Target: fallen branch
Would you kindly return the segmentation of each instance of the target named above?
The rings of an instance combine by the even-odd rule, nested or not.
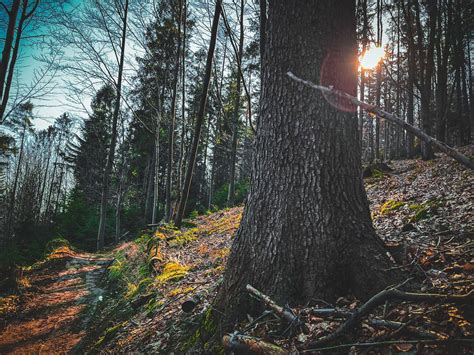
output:
[[[337,316],[346,318],[350,317],[353,313],[353,312],[346,310],[342,310],[334,308],[312,308],[301,311],[305,314],[309,314],[319,316]]]
[[[426,143],[431,144],[457,161],[470,169],[474,170],[474,162],[468,157],[440,141],[434,138],[395,115],[387,112],[378,107],[359,100],[355,97],[344,92],[333,88],[314,84],[310,81],[305,80],[295,76],[291,71],[286,74],[292,79],[307,86],[320,91],[329,95],[335,96],[346,99],[353,104],[360,107],[368,112],[394,123],[402,127],[407,131],[412,133]]]
[[[274,311],[278,315],[284,319],[289,323],[298,327],[302,328],[303,332],[308,333],[309,331],[305,324],[289,309],[282,307],[277,304],[268,296],[256,289],[252,286],[248,284],[246,287],[246,290],[265,303],[265,305]]]
[[[246,354],[257,354],[282,355],[288,355],[289,352],[276,345],[262,340],[258,338],[245,335],[241,335],[235,332],[235,333],[229,335],[225,335],[222,342],[225,350],[231,352]]]
[[[333,333],[317,340],[306,345],[305,348],[319,346],[334,340],[355,326],[359,324],[362,318],[370,313],[375,308],[380,305],[384,304],[386,300],[420,301],[438,303],[447,303],[464,304],[471,303],[474,299],[474,289],[464,295],[454,295],[432,294],[411,293],[400,291],[394,288],[391,288],[380,292],[374,296],[353,313],[349,319],[345,322]]]
[[[420,336],[425,338],[434,339],[436,340],[440,338],[435,332],[429,331],[413,326],[408,325],[408,323],[404,323],[400,322],[392,321],[377,319],[372,319],[367,322],[372,326],[377,327],[382,327],[389,328],[395,330],[399,330],[404,329],[409,332]]]
[[[421,336],[433,339],[438,339],[435,333],[409,325],[408,323],[405,323],[380,319],[370,319],[366,322],[372,326],[377,327],[384,327],[396,330],[405,329],[410,332]],[[334,308],[323,308],[321,309],[315,308],[302,311],[306,314],[310,314],[320,316],[333,316],[345,318],[350,318],[353,314],[353,312],[346,310],[342,310]]]
[[[302,350],[301,353],[311,352],[324,351],[348,348],[355,347],[368,347],[385,345],[404,344],[454,344],[452,343],[470,344],[474,343],[474,339],[459,339],[437,340],[422,339],[418,340],[392,340],[377,342],[355,343],[345,344],[328,347],[323,347],[311,349]]]

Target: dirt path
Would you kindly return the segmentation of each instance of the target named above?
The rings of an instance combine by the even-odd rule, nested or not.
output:
[[[96,306],[102,299],[103,290],[99,287],[99,282],[111,261],[107,255],[97,255],[85,253],[76,253],[67,249],[57,252],[47,260],[30,270],[25,270],[20,280],[22,291],[22,295],[14,313],[7,314],[5,319],[0,323],[0,354],[13,353],[64,353],[73,349],[85,336],[90,317]]]

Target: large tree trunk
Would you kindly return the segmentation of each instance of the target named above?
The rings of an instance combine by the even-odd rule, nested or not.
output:
[[[356,57],[355,0],[333,1],[274,0],[269,3],[266,48],[263,64],[262,116],[257,132],[252,184],[242,221],[231,250],[222,286],[215,306],[223,313],[222,326],[227,327],[237,318],[242,317],[260,307],[249,298],[244,289],[248,283],[270,296],[278,303],[301,304],[313,298],[322,298],[330,301],[341,295],[350,294],[365,298],[397,280],[387,270],[391,263],[386,254],[383,244],[374,231],[362,181],[360,151],[354,108],[342,101],[327,101],[317,92],[290,80],[286,73],[289,69],[303,77],[356,94]]]

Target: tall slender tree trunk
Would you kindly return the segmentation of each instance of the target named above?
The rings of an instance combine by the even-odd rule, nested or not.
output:
[[[147,221],[150,215],[149,211],[152,203],[153,203],[153,199],[152,199],[154,183],[153,184],[154,178],[154,172],[155,154],[155,150],[153,150],[152,155],[148,160],[147,166],[145,170],[146,177],[145,179],[145,197],[144,220]]]
[[[382,70],[382,63],[377,64],[376,77],[376,106],[380,107],[381,92]],[[375,123],[375,158],[377,161],[380,160],[380,119],[376,116]]]
[[[234,105],[234,110],[232,118],[232,128],[231,151],[231,156],[229,180],[229,184],[227,200],[227,205],[231,207],[234,203],[235,187],[235,173],[236,169],[237,147],[239,124],[240,103],[241,97],[241,76],[238,72],[237,78],[236,93],[236,97]],[[244,38],[244,7],[245,1],[241,0],[240,7],[240,34],[238,52],[236,60],[239,62],[242,71],[242,61]]]
[[[154,144],[155,148],[154,155],[154,186],[153,199],[152,218],[151,223],[154,224],[157,222],[158,209],[159,199],[159,160],[160,152],[159,148],[160,142],[160,133],[161,111],[161,104],[158,109],[156,123]],[[160,99],[157,101],[160,102]]]
[[[115,213],[115,243],[119,242],[121,235],[121,215],[123,199],[125,187],[124,187],[128,170],[127,159],[128,158],[124,157],[122,162],[122,166],[117,193],[117,197]]]
[[[6,239],[12,239],[12,229],[14,226],[15,209],[16,195],[17,190],[21,165],[23,156],[24,144],[26,133],[26,128],[27,124],[25,119],[20,146],[19,156],[17,166],[15,171],[15,175],[9,205],[7,222],[6,235]]]
[[[121,176],[119,184],[119,187],[117,191],[117,197],[115,215],[115,243],[118,243],[120,239],[121,229],[121,213],[123,184],[122,182],[123,176]]]
[[[15,40],[10,60],[8,64],[8,59],[4,64],[2,59],[2,62],[0,66],[8,65],[8,75],[7,73],[6,81],[3,85],[4,78],[4,74],[3,67],[0,73],[0,84],[1,88],[0,95],[1,100],[0,109],[0,123],[3,121],[9,98],[16,63],[18,58],[20,43],[25,25],[25,23],[28,19],[33,13],[39,4],[39,0],[36,0],[32,9],[28,13],[27,9],[28,5],[28,0],[22,0],[22,9],[19,22],[18,22]]]
[[[186,0],[184,0],[183,9],[183,36],[182,43],[183,41],[182,50],[182,65],[181,72],[182,76],[181,80],[182,84],[181,102],[181,106],[182,114],[181,112],[182,121],[180,143],[180,150],[178,168],[178,191],[182,190],[184,172],[185,152],[186,124],[186,104],[185,106],[186,98],[186,68],[185,64],[186,60],[186,33],[187,11],[187,7]]]
[[[463,129],[462,128],[461,144],[466,145],[470,143],[471,137],[471,124],[469,114],[469,102],[467,84],[467,79],[465,62],[464,53],[464,47],[463,49],[463,58],[461,70],[462,87],[463,105],[462,125]]]
[[[471,129],[471,135],[474,128],[474,90],[473,86],[474,86],[473,80],[472,69],[472,64],[470,48],[470,43],[468,40],[467,44],[468,68],[468,75],[469,83],[468,87],[469,95],[469,104],[470,102],[469,110],[469,114],[468,118]]]
[[[64,163],[60,163],[61,167],[57,189],[57,193],[55,203],[53,216],[55,216],[57,215],[60,202],[60,200],[61,192],[64,191],[62,187],[63,183],[64,176],[65,172],[65,168]]]
[[[52,143],[50,143],[48,149],[48,153],[45,170],[44,177],[41,186],[39,197],[39,205],[38,222],[40,221],[43,204],[43,199],[47,182],[48,175],[51,157],[53,149],[52,148]]]
[[[180,55],[181,41],[182,1],[178,0],[179,7],[178,20],[178,24],[176,62],[174,70],[173,88],[171,104],[170,120],[168,134],[168,160],[167,165],[166,188],[166,199],[165,216],[166,222],[170,220],[172,215],[171,206],[171,194],[173,174],[174,148],[175,121],[176,111],[177,83],[178,84],[180,62],[181,58]]]
[[[205,74],[203,82],[203,91],[200,100],[200,104],[195,123],[192,145],[190,150],[188,163],[182,192],[181,193],[177,213],[174,221],[176,226],[180,228],[183,219],[188,197],[196,159],[204,117],[206,107],[209,84],[211,77],[213,59],[216,42],[219,19],[222,9],[222,0],[216,0],[216,4],[212,24],[210,42],[207,57]]]
[[[401,279],[393,276],[394,271],[388,271],[391,265],[382,242],[376,234],[371,222],[368,203],[362,181],[360,149],[354,107],[322,95],[291,80],[285,73],[289,70],[306,79],[356,94],[356,53],[355,1],[276,0],[269,2],[266,49],[263,64],[262,116],[257,132],[251,187],[241,224],[233,243],[222,285],[217,296],[215,307],[219,310],[223,329],[233,325],[235,320],[255,311],[261,310],[261,303],[252,301],[244,289],[249,283],[281,304],[302,304],[314,298],[333,300],[342,295],[351,294],[364,298]],[[339,110],[333,106],[341,107],[351,112]]]
[[[121,92],[126,40],[128,10],[129,0],[125,0],[125,3],[123,17],[121,41],[121,51],[119,63],[118,74],[116,89],[116,98],[113,115],[111,139],[110,145],[103,177],[102,190],[100,205],[100,215],[97,242],[97,250],[101,250],[104,246],[107,212],[110,178],[112,171],[115,153],[117,138],[117,124],[120,111]]]
[[[437,13],[437,7],[436,0],[428,0],[426,3],[428,15],[428,41],[425,45],[423,42],[424,34],[420,19],[420,11],[419,0],[414,0],[418,43],[418,49],[420,66],[419,75],[420,94],[421,98],[420,102],[421,120],[421,126],[426,134],[431,135],[432,125],[431,99],[432,93],[432,79],[434,67],[434,61],[433,59],[436,35]],[[431,144],[426,142],[422,141],[421,148],[422,159],[429,160],[434,158],[434,153]]]
[[[408,58],[408,73],[407,88],[408,92],[407,111],[407,121],[410,125],[414,125],[414,94],[413,92],[414,88],[415,66],[415,59],[414,52],[409,49]],[[415,154],[414,141],[414,136],[411,132],[407,132],[406,149],[408,158],[413,158]]]
[[[0,101],[2,100],[5,87],[5,82],[7,75],[9,64],[11,52],[13,47],[13,43],[16,23],[18,12],[20,5],[20,0],[13,0],[11,7],[8,14],[8,24],[4,43],[3,44],[2,56],[0,64]],[[0,123],[2,120],[2,116],[0,116]]]
[[[365,69],[361,67],[360,90],[360,100],[363,101],[365,100]],[[358,124],[359,122],[358,128],[361,145],[362,147],[363,139],[363,135],[364,115],[364,110],[360,109],[359,112],[359,119]]]

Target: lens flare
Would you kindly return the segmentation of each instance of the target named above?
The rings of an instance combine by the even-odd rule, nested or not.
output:
[[[383,59],[384,55],[384,51],[383,47],[372,47],[367,50],[359,59],[360,64],[363,69],[374,69],[381,60]]]

